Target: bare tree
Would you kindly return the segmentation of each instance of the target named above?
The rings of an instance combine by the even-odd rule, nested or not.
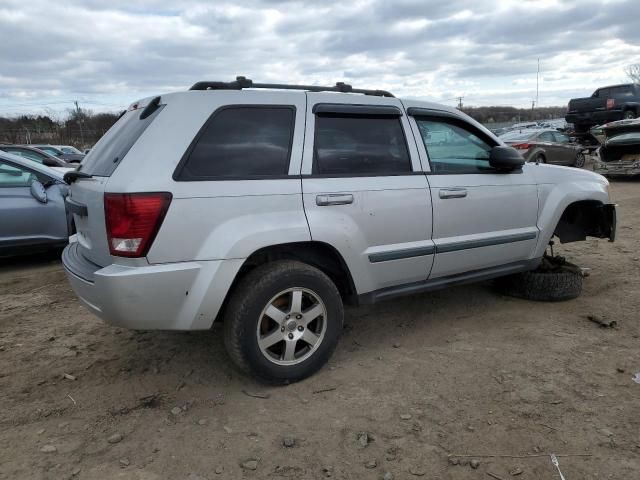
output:
[[[632,64],[627,66],[624,70],[626,74],[631,80],[632,82],[636,83],[640,83],[640,63],[635,63],[637,64]]]

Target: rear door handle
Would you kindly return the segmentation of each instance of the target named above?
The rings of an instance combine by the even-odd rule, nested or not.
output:
[[[321,195],[316,195],[316,205],[320,206],[341,205],[352,204],[354,200],[353,194],[325,194]]]
[[[441,199],[462,198],[467,197],[467,190],[464,188],[453,188],[451,189],[441,189],[439,192],[439,196]]]

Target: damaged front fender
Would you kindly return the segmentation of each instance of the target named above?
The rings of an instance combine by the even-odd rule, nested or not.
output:
[[[566,243],[585,240],[586,237],[607,238],[612,242],[615,241],[617,224],[617,213],[615,204],[605,204],[595,201],[579,201],[568,206],[563,213],[557,226],[554,233],[559,239],[561,243]]]

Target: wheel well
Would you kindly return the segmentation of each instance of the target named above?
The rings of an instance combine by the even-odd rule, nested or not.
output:
[[[610,217],[602,202],[593,200],[583,200],[571,204],[566,207],[555,229],[554,234],[559,238],[561,243],[566,243],[585,240],[587,236],[602,238],[611,238],[613,232],[614,226]]]
[[[250,255],[245,261],[235,278],[230,290],[249,272],[258,266],[277,260],[296,260],[316,267],[328,276],[334,283],[346,303],[354,303],[357,296],[355,286],[349,270],[342,257],[335,248],[325,243],[312,241],[310,242],[299,242],[275,245],[260,249]]]

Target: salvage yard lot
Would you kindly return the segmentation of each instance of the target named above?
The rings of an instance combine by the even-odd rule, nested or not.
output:
[[[501,296],[485,284],[460,287],[346,310],[344,335],[329,365],[306,381],[286,387],[267,387],[237,373],[224,352],[220,324],[208,333],[132,332],[103,324],[81,307],[70,289],[59,261],[51,256],[6,260],[0,266],[0,478],[86,479],[309,478],[379,479],[388,471],[397,479],[486,479],[489,471],[499,478],[538,479],[559,478],[546,453],[585,455],[558,458],[566,480],[635,478],[640,470],[640,386],[631,379],[640,368],[640,181],[616,181],[610,188],[619,208],[618,240],[614,244],[595,239],[556,248],[558,252],[590,270],[582,297],[566,303],[535,303]],[[448,461],[449,454],[477,455],[477,468]],[[592,313],[617,321],[617,328],[605,329],[585,318]],[[484,457],[479,455],[539,455],[526,458]]]

